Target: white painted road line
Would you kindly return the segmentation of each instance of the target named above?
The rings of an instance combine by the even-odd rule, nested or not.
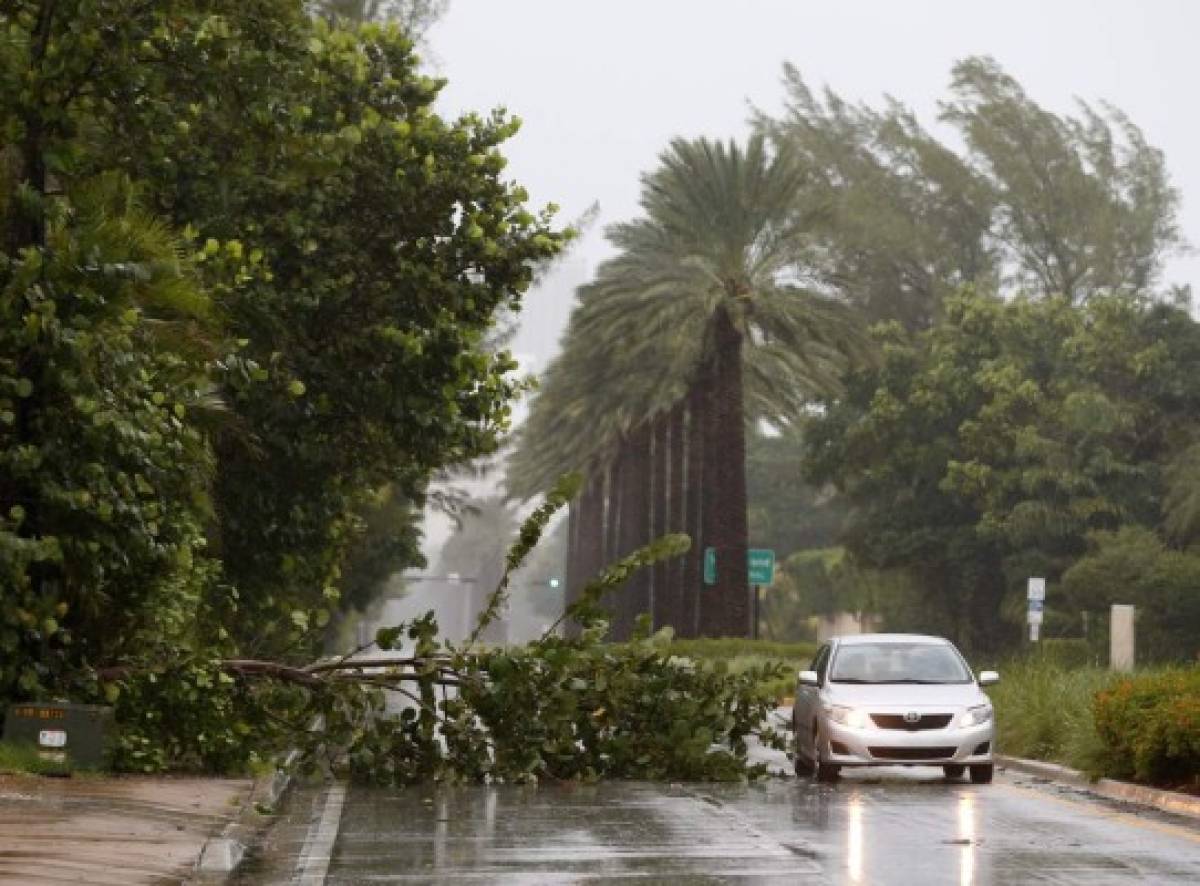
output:
[[[338,782],[332,785],[326,793],[321,817],[313,822],[300,855],[293,881],[298,886],[323,886],[328,872],[334,845],[338,835],[346,791],[346,784]]]

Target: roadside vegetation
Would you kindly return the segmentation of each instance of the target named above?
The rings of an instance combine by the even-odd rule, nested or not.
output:
[[[0,741],[0,774],[17,774],[52,775],[61,773],[64,767],[60,764],[42,759],[35,748],[22,745],[15,745]]]
[[[423,74],[411,37],[398,25],[319,17],[301,0],[266,0],[130,4],[108,0],[19,0],[0,11],[0,517],[0,701],[58,698],[114,704],[125,736],[119,763],[139,770],[175,766],[222,770],[255,765],[298,702],[286,685],[265,710],[226,661],[247,658],[301,666],[316,657],[338,622],[373,599],[384,577],[420,562],[417,522],[434,474],[498,449],[520,387],[511,356],[489,339],[499,317],[515,312],[538,267],[558,254],[567,237],[504,171],[502,148],[520,122],[502,113],[445,119],[433,111],[442,82]]]
[[[1004,754],[1059,763],[1085,772],[1092,776],[1131,780],[1156,786],[1200,792],[1200,666],[1148,668],[1127,676],[1094,666],[1068,666],[1036,654],[1001,664],[1002,682],[987,691],[996,708],[997,748]]]
[[[764,679],[763,690],[773,698],[781,700],[791,697],[795,689],[797,673],[810,665],[817,648],[816,643],[789,643],[765,640],[750,640],[738,638],[698,638],[684,639],[672,638],[665,648],[672,655],[715,664],[735,675],[755,670],[770,677]]]
[[[1096,694],[1114,682],[1117,676],[1106,668],[1090,667],[1069,667],[1034,656],[1007,661],[1001,665],[1001,682],[986,691],[996,708],[997,748],[1004,754],[1058,763],[1094,774],[1103,774],[1102,747],[1095,726],[1094,703]]]

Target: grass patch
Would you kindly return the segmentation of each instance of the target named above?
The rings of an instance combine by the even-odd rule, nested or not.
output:
[[[0,773],[12,774],[54,775],[63,773],[69,769],[65,764],[42,759],[37,749],[26,745],[16,745],[8,743],[0,742]]]
[[[785,676],[767,684],[768,691],[777,698],[790,697],[794,691],[797,672],[808,667],[816,651],[816,644],[806,643],[788,643],[773,641],[732,638],[673,639],[669,645],[669,650],[673,655],[711,662],[721,661],[725,663],[731,673],[739,673],[754,667],[760,667],[769,664],[783,664],[787,669]]]
[[[997,747],[1000,752],[1019,757],[1055,762],[1096,775],[1104,774],[1104,748],[1096,729],[1093,708],[1096,693],[1111,686],[1120,676],[1107,669],[1089,666],[1072,668],[1040,658],[1013,660],[1001,668],[1002,682],[986,690],[996,709]]]

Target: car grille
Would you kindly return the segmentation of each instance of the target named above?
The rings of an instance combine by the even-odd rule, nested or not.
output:
[[[915,723],[906,722],[903,714],[870,714],[871,718],[877,727],[884,729],[901,729],[911,731],[929,730],[945,728],[950,722],[953,714],[929,714],[921,715]]]
[[[934,760],[953,757],[956,751],[955,747],[883,747],[872,746],[867,749],[872,756],[878,759],[899,760],[903,761]]]

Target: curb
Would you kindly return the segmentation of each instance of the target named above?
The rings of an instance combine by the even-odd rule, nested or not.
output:
[[[1003,767],[1055,782],[1066,784],[1106,798],[1150,807],[1166,812],[1200,819],[1200,797],[1104,778],[1094,781],[1084,773],[1056,764],[995,754],[995,761]]]
[[[280,766],[270,777],[261,777],[255,780],[248,798],[237,817],[223,828],[220,833],[206,841],[197,860],[190,883],[222,883],[235,872],[245,858],[247,848],[271,822],[271,818],[258,810],[264,807],[275,809],[292,782],[290,769],[300,751],[293,749]]]

